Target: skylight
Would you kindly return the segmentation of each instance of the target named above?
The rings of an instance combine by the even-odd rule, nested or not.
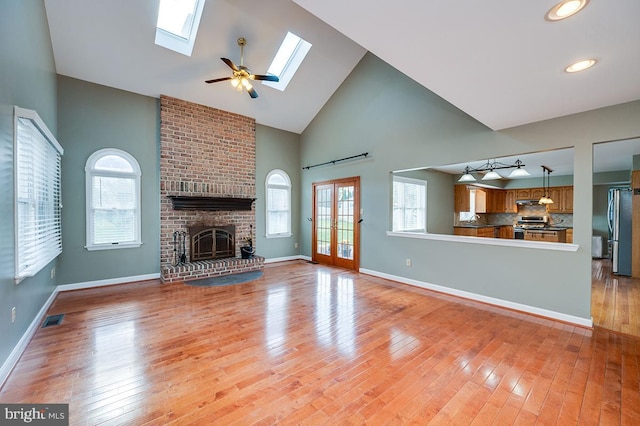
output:
[[[191,56],[205,0],[160,0],[155,42],[158,45],[170,49],[187,56]]]
[[[279,82],[262,81],[262,84],[284,91],[290,81],[294,75],[312,46],[311,44],[292,33],[288,32],[269,68],[267,72],[269,74],[275,75],[279,77]]]

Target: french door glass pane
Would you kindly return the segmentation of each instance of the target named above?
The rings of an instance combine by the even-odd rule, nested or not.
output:
[[[331,255],[331,236],[332,226],[331,222],[332,198],[332,187],[318,187],[316,190],[316,237],[317,242],[316,253],[324,255]]]
[[[354,186],[338,186],[337,210],[336,214],[337,220],[338,247],[337,256],[346,259],[353,259],[354,229]]]

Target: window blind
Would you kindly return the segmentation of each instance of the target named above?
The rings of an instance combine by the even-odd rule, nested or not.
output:
[[[36,274],[62,252],[61,225],[61,161],[62,149],[35,111],[27,110],[15,107],[15,228],[15,276],[16,282]]]
[[[392,229],[395,231],[401,231],[426,232],[426,182],[414,179],[394,177],[393,186],[393,218]]]

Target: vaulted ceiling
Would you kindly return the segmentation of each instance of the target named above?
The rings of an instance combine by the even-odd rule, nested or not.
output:
[[[592,1],[577,15],[560,22],[547,22],[543,16],[558,0],[515,1],[511,0],[458,1],[432,0],[400,0],[393,2],[310,0],[207,0],[192,56],[188,57],[155,45],[154,38],[159,0],[45,0],[57,70],[60,74],[150,96],[168,95],[253,117],[261,124],[301,133],[368,50],[489,127],[495,130],[640,99],[640,24],[640,0]],[[239,60],[238,37],[246,37],[245,62],[255,74],[265,72],[287,31],[292,31],[314,45],[285,92],[258,84],[259,99],[235,92],[228,83],[205,84],[204,80],[228,75],[229,70],[219,57]],[[582,73],[568,74],[562,70],[576,60],[592,57],[599,61],[595,67]]]

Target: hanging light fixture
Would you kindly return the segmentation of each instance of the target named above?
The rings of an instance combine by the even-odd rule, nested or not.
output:
[[[492,180],[504,178],[495,170],[506,169],[515,169],[507,176],[510,178],[529,176],[529,173],[524,169],[525,165],[518,159],[514,164],[510,165],[499,162],[493,159],[490,159],[481,166],[477,168],[473,168],[467,165],[464,170],[464,174],[457,180],[460,182],[469,182],[476,181],[476,178],[470,173],[475,172],[482,172],[487,171],[487,173],[483,175],[482,180]]]
[[[461,182],[467,182],[476,181],[475,177],[472,175],[470,173],[471,170],[469,166],[467,166],[466,165],[464,174],[460,177],[458,181]]]
[[[543,174],[543,188],[545,192],[545,194],[540,199],[537,204],[544,205],[552,204],[555,202],[548,196],[549,182],[549,176],[552,171],[551,169],[543,165],[542,164]],[[545,172],[547,176],[547,184],[545,188],[545,185]]]
[[[518,159],[517,161],[516,159],[515,165],[518,167],[512,171],[509,175],[509,178],[525,177],[531,175],[521,166],[523,166],[522,162]]]
[[[482,179],[483,180],[491,180],[502,179],[502,176],[492,169],[490,169],[490,171],[483,176]]]

